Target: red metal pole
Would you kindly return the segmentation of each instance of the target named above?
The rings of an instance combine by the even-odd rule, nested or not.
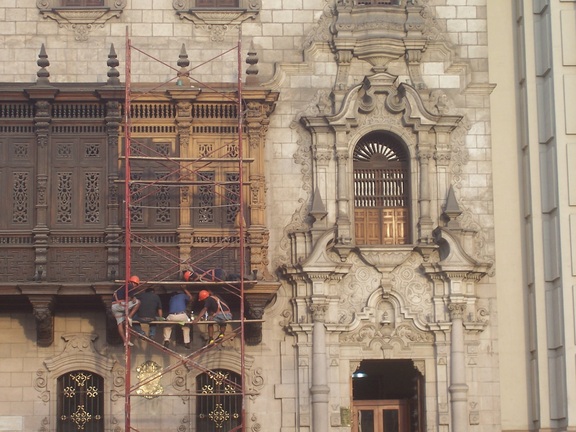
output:
[[[125,204],[124,208],[125,212],[125,290],[125,321],[124,331],[126,343],[124,348],[125,352],[125,432],[129,432],[131,429],[130,412],[131,414],[130,399],[130,393],[131,383],[130,379],[131,371],[130,365],[131,361],[131,352],[129,343],[130,339],[130,333],[128,324],[129,302],[128,283],[131,273],[131,229],[130,206],[130,181],[131,177],[130,168],[130,142],[131,136],[130,97],[131,89],[130,85],[131,81],[131,50],[130,46],[131,42],[128,36],[128,27],[126,27],[126,39],[125,96],[124,115],[125,121],[124,125],[125,135],[125,186],[124,190]]]
[[[241,431],[244,432],[246,421],[245,417],[246,413],[245,402],[246,397],[245,372],[245,330],[244,315],[245,311],[244,302],[244,279],[245,269],[244,212],[244,195],[243,172],[243,128],[244,122],[242,92],[242,44],[241,40],[242,36],[242,25],[239,26],[238,50],[238,146],[239,168],[239,218],[240,222],[239,231],[239,245],[240,249],[239,253],[240,267],[240,319],[241,335],[240,339],[241,371],[242,404],[241,415]]]

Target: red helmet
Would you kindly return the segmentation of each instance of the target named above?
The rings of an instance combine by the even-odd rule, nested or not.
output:
[[[190,281],[190,279],[193,273],[191,271],[187,270],[183,272],[183,279],[186,281]]]
[[[137,285],[140,284],[140,278],[138,276],[134,275],[130,277],[129,281]]]
[[[203,301],[204,300],[210,296],[210,294],[209,292],[205,290],[201,290],[199,293],[198,298],[199,301]]]

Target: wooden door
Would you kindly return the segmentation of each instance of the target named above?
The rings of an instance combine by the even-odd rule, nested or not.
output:
[[[353,407],[352,432],[409,432],[408,404],[406,400],[367,400],[365,401],[355,401]]]

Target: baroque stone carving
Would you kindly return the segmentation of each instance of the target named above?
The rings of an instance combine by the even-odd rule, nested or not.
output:
[[[60,3],[56,0],[37,0],[36,5],[45,19],[51,19],[57,22],[60,27],[68,29],[74,32],[76,41],[87,41],[90,33],[94,28],[98,27],[102,28],[106,22],[113,18],[119,18],[128,1],[124,0],[110,0],[105,7],[90,7],[82,8],[60,7]]]

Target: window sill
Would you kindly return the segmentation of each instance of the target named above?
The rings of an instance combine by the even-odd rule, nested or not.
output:
[[[179,11],[177,12],[180,17],[188,19],[198,25],[238,25],[249,19],[254,19],[258,12],[259,11],[251,11],[244,9],[228,9],[224,10],[220,9],[196,8],[183,11]]]
[[[112,6],[92,7],[61,7],[52,5],[58,0],[37,0],[37,6],[41,15],[46,19],[51,19],[57,22],[61,27],[74,31],[76,40],[81,41],[86,41],[91,30],[97,27],[101,27],[109,20],[114,17],[118,18],[122,13],[126,5],[126,0],[115,0]]]
[[[194,7],[195,2],[191,1],[177,0],[173,0],[173,6],[180,18],[189,20],[199,27],[209,32],[212,41],[218,42],[224,40],[226,32],[231,29],[237,29],[245,20],[254,19],[258,15],[261,8],[261,4],[260,0],[240,0],[240,7],[236,8],[202,8]]]

